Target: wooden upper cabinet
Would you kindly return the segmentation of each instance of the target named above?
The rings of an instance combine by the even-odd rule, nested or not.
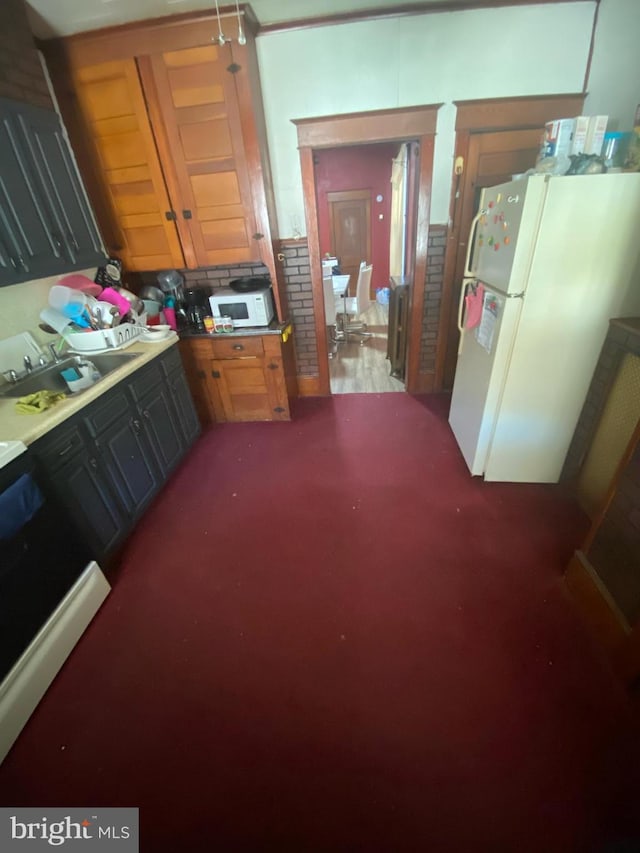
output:
[[[120,257],[128,270],[150,270],[184,266],[184,259],[174,219],[170,218],[172,209],[157,152],[135,61],[128,59],[81,67],[73,70],[73,84],[85,131],[94,148],[95,176],[104,195],[102,206],[110,210],[112,218],[108,231],[115,236],[108,248]]]
[[[176,212],[187,266],[198,267],[261,260],[260,241],[256,236],[256,226],[236,89],[234,68],[230,45],[209,44],[140,58],[138,64],[158,147],[165,167],[165,175]]]
[[[126,268],[135,271],[232,265],[244,262],[263,262],[271,275],[279,318],[287,315],[280,287],[283,272],[276,260],[276,220],[255,42],[257,23],[249,7],[242,5],[247,43],[237,43],[237,9],[223,13],[225,31],[233,41],[220,45],[214,40],[219,28],[214,14],[189,13],[43,42],[43,46],[58,99],[108,251],[121,257]]]

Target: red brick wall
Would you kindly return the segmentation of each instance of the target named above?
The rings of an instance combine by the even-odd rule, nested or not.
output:
[[[444,263],[447,229],[443,224],[429,227],[428,250],[422,332],[420,351],[420,373],[433,373],[435,369],[442,296]]]
[[[284,256],[284,275],[290,318],[293,324],[296,348],[297,372],[298,376],[317,376],[319,372],[312,289],[308,247],[305,240],[281,240],[281,251]]]
[[[53,105],[39,57],[28,22],[24,5],[22,0],[0,0],[0,96],[52,109]]]

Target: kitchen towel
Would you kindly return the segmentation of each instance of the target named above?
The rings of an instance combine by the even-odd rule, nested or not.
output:
[[[477,285],[470,285],[465,300],[466,307],[465,324],[465,328],[473,328],[479,325],[482,315],[484,288],[482,284],[478,283]]]
[[[42,390],[32,394],[19,398],[16,403],[15,409],[17,414],[37,414],[47,410],[57,402],[65,398],[65,393],[61,392],[54,392],[47,390]]]

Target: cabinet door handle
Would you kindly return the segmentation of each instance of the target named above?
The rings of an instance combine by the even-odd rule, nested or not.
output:
[[[96,459],[92,457],[89,461],[90,464],[93,469],[97,469],[98,465],[97,461]]]
[[[177,218],[175,211],[171,210],[165,212],[165,216],[167,220],[171,221],[175,221]]]
[[[55,247],[58,251],[62,251],[62,242],[59,236],[54,232],[51,233],[51,238],[53,243]]]
[[[269,363],[271,364],[267,365],[269,369],[273,370],[277,370],[278,368],[278,364],[276,363]]]
[[[150,413],[147,409],[143,411],[143,415],[146,419],[150,419],[151,417]]]
[[[216,370],[212,370],[211,372],[211,376],[214,378],[219,379],[221,374],[220,373],[220,372]]]
[[[29,270],[22,256],[18,256],[17,260],[18,264],[24,271],[25,271]]]
[[[236,351],[240,351],[244,350],[244,345],[240,344],[237,344],[233,345],[232,349]]]
[[[73,443],[70,443],[70,444],[61,450],[59,451],[58,456],[62,457],[63,456],[64,456],[73,449]]]
[[[192,217],[192,211],[188,209],[186,209],[182,211],[184,219],[191,219]]]
[[[79,251],[79,245],[75,236],[73,232],[69,232],[68,237],[73,247],[76,251]]]
[[[254,240],[260,240],[264,239],[264,234],[257,232],[252,235]]]
[[[132,428],[137,435],[140,431],[141,427],[140,421],[137,420],[132,418],[129,423]]]

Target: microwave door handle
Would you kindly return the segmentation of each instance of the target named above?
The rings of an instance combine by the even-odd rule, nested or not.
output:
[[[466,254],[464,272],[464,278],[471,278],[475,275],[470,269],[470,265],[471,255],[475,240],[475,231],[478,223],[482,216],[483,216],[487,213],[487,209],[480,209],[472,220],[469,232]]]

